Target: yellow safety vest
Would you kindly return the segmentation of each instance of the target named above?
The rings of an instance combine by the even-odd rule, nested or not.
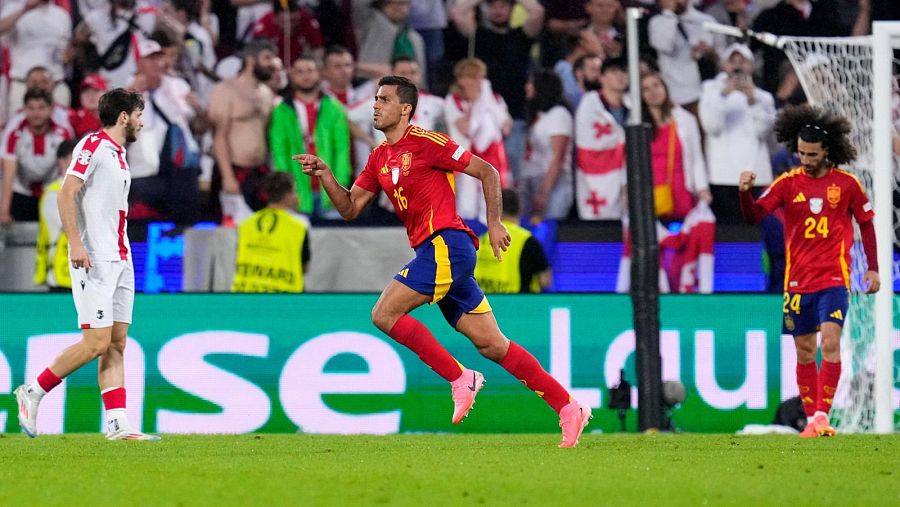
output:
[[[276,208],[265,208],[245,219],[238,228],[238,242],[236,270],[232,286],[232,292],[303,292],[303,271],[302,248],[307,232],[307,226],[301,219],[282,209]]]
[[[71,279],[69,270],[68,249],[68,240],[64,231],[59,231],[55,249],[51,243],[50,232],[42,211],[39,214],[39,231],[37,241],[37,249],[35,261],[35,269],[33,281],[35,285],[43,285],[48,283],[48,273],[52,268],[56,287],[71,288]],[[61,180],[57,180],[46,187],[44,193],[39,201],[39,210],[43,210],[43,206],[47,198],[55,198],[61,187]]]
[[[519,293],[523,283],[527,283],[528,291],[534,293],[540,292],[540,283],[537,276],[533,276],[531,280],[525,281],[521,280],[520,268],[521,258],[525,243],[532,235],[528,230],[510,221],[502,220],[510,234],[511,240],[509,248],[503,255],[503,262],[498,262],[494,256],[488,235],[483,235],[480,239],[480,245],[477,255],[477,262],[475,270],[475,278],[486,293]]]

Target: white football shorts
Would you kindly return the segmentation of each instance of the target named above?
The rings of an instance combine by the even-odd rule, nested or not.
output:
[[[92,261],[92,266],[88,271],[83,268],[76,269],[69,265],[72,282],[72,293],[78,316],[78,322],[81,329],[87,329],[111,327],[116,322],[131,323],[135,288],[135,279],[132,263],[129,259],[113,261]]]

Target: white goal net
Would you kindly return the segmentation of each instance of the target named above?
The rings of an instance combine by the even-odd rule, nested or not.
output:
[[[874,74],[873,53],[892,62],[891,71],[894,95],[892,125],[900,118],[900,97],[898,93],[896,69],[899,63],[890,52],[873,52],[873,37],[835,38],[802,38],[780,37],[783,47],[810,103],[832,110],[848,118],[853,126],[851,138],[858,151],[858,158],[848,169],[854,172],[865,187],[870,199],[890,199],[893,212],[891,223],[877,230],[879,242],[891,241],[895,251],[900,250],[896,225],[900,223],[900,210],[897,191],[898,174],[896,160],[888,162],[894,192],[876,192],[879,179],[875,169],[875,107],[873,100]],[[857,231],[857,240],[853,248],[853,282],[849,309],[842,340],[842,377],[834,401],[831,418],[836,427],[842,432],[861,432],[884,431],[884,424],[876,424],[878,382],[884,382],[885,376],[875,375],[879,364],[889,364],[891,383],[889,390],[893,429],[898,429],[896,388],[900,382],[900,365],[878,359],[879,354],[884,354],[886,348],[877,346],[877,335],[887,328],[890,354],[896,349],[897,336],[893,331],[893,312],[876,311],[876,297],[859,292],[861,278],[866,269],[865,260]],[[893,293],[893,281],[882,274],[882,291]],[[876,331],[878,319],[886,319],[889,327],[881,326],[881,331]],[[897,272],[896,262],[892,264],[893,269],[881,272]],[[877,213],[879,202],[873,202]],[[892,127],[879,125],[879,129]]]

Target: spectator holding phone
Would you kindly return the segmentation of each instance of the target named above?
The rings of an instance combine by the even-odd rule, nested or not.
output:
[[[775,117],[774,99],[772,95],[754,84],[752,73],[754,65],[753,55],[747,46],[735,43],[729,46],[722,55],[722,72],[713,79],[704,82],[699,105],[700,122],[705,134],[705,144],[710,187],[713,199],[712,208],[719,223],[732,224],[743,223],[740,207],[734,196],[737,189],[734,183],[742,171],[751,170],[757,174],[757,185],[765,186],[772,182],[772,170],[767,142]]]

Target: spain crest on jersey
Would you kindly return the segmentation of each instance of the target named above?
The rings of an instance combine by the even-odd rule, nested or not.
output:
[[[826,196],[828,202],[832,208],[835,208],[840,201],[841,195],[841,188],[838,186],[833,184],[827,187]]]
[[[407,151],[401,155],[401,170],[404,177],[409,175],[409,171],[411,167],[412,159],[412,153]]]

